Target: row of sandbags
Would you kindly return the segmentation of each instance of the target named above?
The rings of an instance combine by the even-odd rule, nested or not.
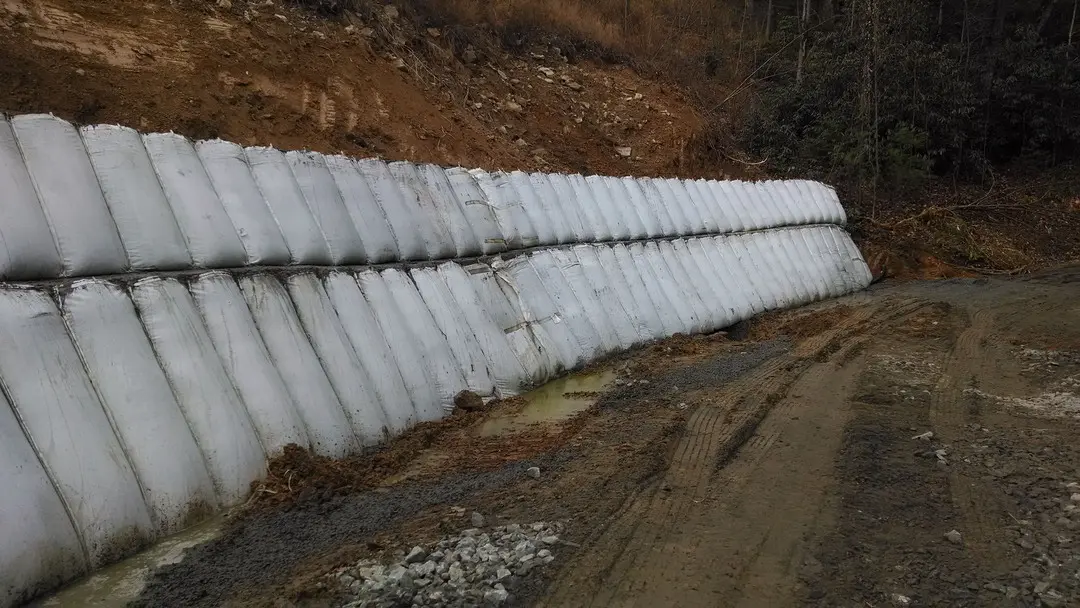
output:
[[[57,286],[0,286],[0,390],[0,521],[9,523],[0,537],[0,606],[9,606],[124,555],[211,512],[243,501],[251,482],[263,476],[267,459],[292,442],[336,458],[375,444],[417,422],[438,419],[451,411],[456,393],[467,388],[483,396],[508,396],[609,353],[675,334],[714,331],[760,312],[853,292],[870,284],[868,269],[846,233],[835,226],[814,226],[723,236],[543,249],[468,265],[451,262],[381,270],[209,271],[165,278],[80,279]]]
[[[834,190],[819,183],[801,180],[757,182],[633,178],[471,170],[305,152],[241,146],[222,140],[192,142],[174,133],[145,134],[112,125],[77,127],[51,115],[23,115],[7,120],[0,116],[0,280],[90,276],[134,271],[240,267],[254,265],[352,265],[479,256],[535,246],[727,233],[817,223],[844,224],[845,216]]]

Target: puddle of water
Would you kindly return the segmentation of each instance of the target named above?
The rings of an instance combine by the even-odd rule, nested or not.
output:
[[[586,393],[596,393],[604,391],[615,380],[617,373],[611,369],[593,373],[571,375],[550,382],[521,396],[527,402],[521,409],[507,414],[494,416],[485,421],[477,431],[479,435],[488,436],[518,432],[533,424],[555,422],[567,419],[591,406],[596,401],[596,397]]]
[[[135,599],[142,591],[151,573],[159,567],[180,562],[185,550],[213,539],[219,534],[224,518],[218,516],[159,542],[152,547],[132,557],[102,569],[48,598],[32,604],[35,608],[74,608],[92,606],[102,608],[122,608]]]

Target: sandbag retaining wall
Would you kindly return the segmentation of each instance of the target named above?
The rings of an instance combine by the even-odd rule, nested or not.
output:
[[[244,498],[250,483],[264,473],[266,460],[293,442],[330,456],[342,456],[450,411],[456,392],[467,388],[485,396],[509,396],[604,355],[674,334],[714,331],[766,310],[794,306],[859,290],[871,281],[866,265],[841,225],[844,215],[831,189],[811,182],[731,183],[483,172],[249,148],[221,142],[190,143],[172,134],[143,136],[117,126],[76,129],[53,117],[31,116],[0,122],[0,277],[28,282],[0,284],[0,488],[0,523],[0,606],[16,604],[118,558]],[[162,277],[124,272],[179,269]],[[295,264],[348,267],[289,269]]]

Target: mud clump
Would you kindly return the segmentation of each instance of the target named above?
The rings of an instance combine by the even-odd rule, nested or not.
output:
[[[481,397],[475,392],[468,390],[462,390],[456,395],[454,400],[455,408],[466,412],[479,411],[484,409],[485,405]]]

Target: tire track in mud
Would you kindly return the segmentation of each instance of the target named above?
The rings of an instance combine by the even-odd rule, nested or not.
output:
[[[712,404],[697,407],[690,416],[683,435],[673,451],[667,470],[629,499],[587,543],[588,547],[551,587],[551,596],[540,605],[559,606],[579,606],[630,605],[645,589],[649,579],[637,575],[647,568],[682,569],[702,540],[688,546],[670,541],[689,518],[689,512],[716,500],[712,492],[723,488],[714,479],[717,469],[727,463],[749,439],[773,406],[792,407],[783,401],[786,391],[818,359],[843,361],[866,340],[874,327],[909,315],[923,306],[923,302],[906,300],[861,307],[829,329],[799,342],[792,352],[772,359],[742,378],[717,389],[719,398]],[[756,440],[758,459],[764,458],[777,436]],[[864,337],[845,346],[842,342],[860,334]]]
[[[977,375],[983,352],[983,343],[994,324],[994,312],[986,309],[977,309],[971,315],[970,323],[959,335],[954,346],[947,355],[941,376],[931,395],[930,408],[930,421],[935,434],[949,443],[956,439],[968,417],[964,400],[965,390],[972,387]],[[965,522],[965,542],[974,546],[986,546],[995,529],[988,512],[981,503],[978,489],[974,483],[953,470],[949,474],[949,484],[953,500]]]

